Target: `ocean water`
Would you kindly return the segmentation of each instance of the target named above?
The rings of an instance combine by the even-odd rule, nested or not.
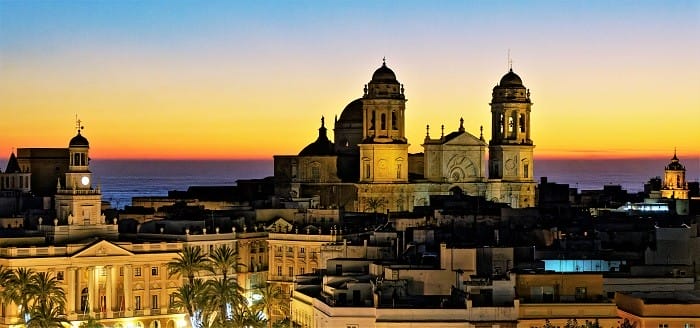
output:
[[[137,196],[165,196],[170,190],[185,190],[190,186],[211,186],[236,185],[236,180],[243,179],[264,178],[273,174],[273,160],[196,160],[192,161],[170,160],[92,160],[91,165],[95,183],[100,185],[103,195],[103,200],[111,202],[114,207],[121,208],[131,204],[131,198]]]
[[[273,174],[273,160],[240,160],[186,161],[164,160],[92,160],[91,167],[95,181],[102,189],[104,200],[112,202],[112,206],[122,208],[130,203],[133,196],[164,196],[171,190],[185,190],[192,185],[235,185],[237,179],[264,178]],[[608,184],[616,184],[631,192],[643,191],[643,184],[653,177],[662,176],[669,159],[630,159],[608,160],[542,160],[535,160],[535,176],[538,180],[545,175],[550,182],[565,183],[580,190],[589,189],[599,189]],[[700,177],[700,158],[681,158],[681,163],[686,166],[688,181],[697,181]]]

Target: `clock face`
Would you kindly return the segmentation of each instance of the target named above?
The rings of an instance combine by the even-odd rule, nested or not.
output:
[[[85,186],[89,185],[90,181],[89,177],[85,176],[84,175],[81,179],[81,183],[84,187]]]

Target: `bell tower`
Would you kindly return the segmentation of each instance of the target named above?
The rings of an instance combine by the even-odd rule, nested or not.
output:
[[[77,135],[70,140],[68,148],[69,152],[69,168],[66,173],[63,185],[58,181],[55,199],[56,218],[60,224],[75,225],[93,225],[104,224],[104,219],[101,214],[101,193],[99,188],[93,188],[92,183],[92,177],[89,168],[89,141],[80,133],[83,128],[80,120],[76,120],[76,125]]]
[[[661,195],[663,198],[676,199],[689,199],[689,191],[686,179],[686,168],[680,163],[674,150],[674,155],[669,164],[665,168],[663,184],[661,191]]]
[[[80,133],[83,128],[80,120],[76,118],[76,125],[77,135],[70,140],[68,149],[69,151],[69,165],[68,170],[65,175],[65,187],[69,189],[84,190],[91,189],[91,173],[89,169],[89,141]]]
[[[534,194],[535,184],[533,175],[534,171],[533,158],[534,145],[531,136],[530,116],[532,104],[529,90],[524,86],[520,77],[514,73],[511,66],[508,73],[503,76],[498,84],[493,88],[491,106],[492,119],[491,130],[491,139],[489,143],[489,179],[499,183],[493,184],[492,197],[498,199],[502,202],[510,203],[512,207],[523,207],[534,206]]]
[[[385,65],[387,61],[383,60],[382,66],[375,71],[370,82],[365,86],[362,101],[363,124],[362,141],[359,145],[360,151],[360,182],[372,183],[408,182],[408,144],[405,134],[404,116],[406,99],[403,86],[397,81],[395,73]]]

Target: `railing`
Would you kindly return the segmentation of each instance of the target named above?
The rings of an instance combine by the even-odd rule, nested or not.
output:
[[[154,308],[150,310],[152,316],[153,315],[157,315],[161,314],[161,309],[159,308]]]
[[[145,311],[143,310],[135,310],[134,312],[135,316],[143,316],[145,315]]]

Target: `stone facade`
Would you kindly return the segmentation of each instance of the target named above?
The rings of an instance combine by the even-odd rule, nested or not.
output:
[[[423,142],[423,153],[409,155],[405,121],[406,101],[403,85],[398,81],[394,72],[383,63],[374,73],[369,83],[365,85],[363,96],[351,102],[336,119],[334,144],[328,140],[323,122],[317,140],[309,145],[297,155],[275,157],[275,193],[282,198],[305,198],[318,197],[321,209],[339,207],[349,211],[379,212],[392,211],[412,211],[415,206],[428,205],[430,196],[461,192],[518,207],[532,207],[535,203],[534,163],[533,158],[534,145],[530,137],[530,94],[519,77],[511,69],[494,89],[491,105],[492,117],[492,137],[488,145],[480,132],[478,137],[465,131],[462,118],[458,130],[447,134],[442,130],[439,138],[430,138],[430,127]],[[342,187],[342,198],[337,192]],[[489,160],[486,166],[487,148]]]

